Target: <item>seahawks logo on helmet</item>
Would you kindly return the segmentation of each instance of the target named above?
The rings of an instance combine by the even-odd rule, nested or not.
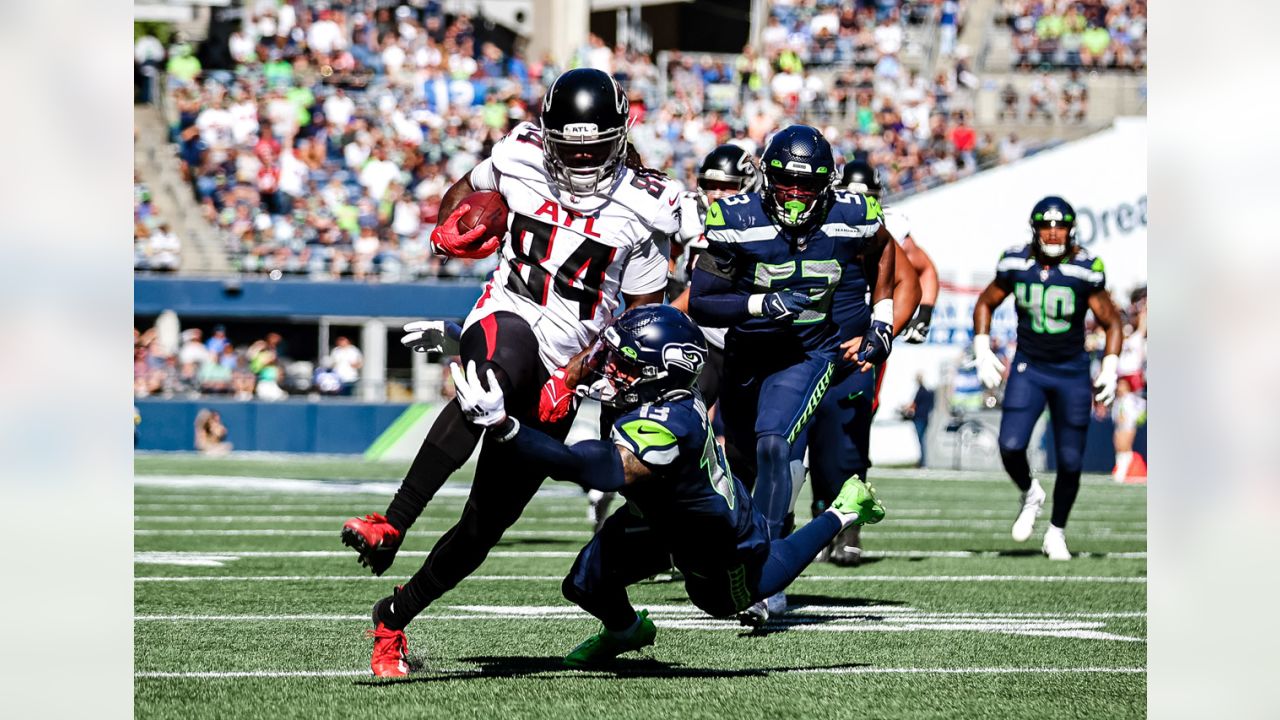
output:
[[[684,369],[692,373],[697,373],[706,362],[706,351],[693,343],[671,343],[663,346],[662,357],[665,369],[675,367]]]

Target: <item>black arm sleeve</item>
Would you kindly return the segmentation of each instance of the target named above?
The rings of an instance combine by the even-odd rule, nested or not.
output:
[[[731,267],[730,260],[718,259],[713,246],[700,254],[692,276],[689,303],[689,314],[696,322],[709,327],[728,327],[742,322],[752,317],[748,309],[749,292],[734,289],[731,277],[725,267]]]

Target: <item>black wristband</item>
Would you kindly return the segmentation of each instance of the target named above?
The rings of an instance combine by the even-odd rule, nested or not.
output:
[[[495,442],[502,443],[510,441],[519,431],[520,425],[516,419],[508,415],[507,418],[500,424],[490,429]]]
[[[918,308],[916,320],[925,324],[926,326],[930,324],[932,312],[934,307],[933,305],[921,304]]]

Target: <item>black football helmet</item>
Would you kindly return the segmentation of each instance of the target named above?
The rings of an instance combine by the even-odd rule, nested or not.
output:
[[[603,331],[587,361],[588,396],[609,407],[626,410],[644,403],[673,399],[692,393],[698,377],[708,358],[708,347],[702,331],[684,313],[669,305],[644,305],[625,312]]]
[[[579,196],[589,196],[608,190],[626,158],[629,105],[625,91],[613,77],[602,71],[590,68],[579,68],[560,74],[543,97],[541,120],[545,166],[558,188]]]
[[[822,218],[831,201],[831,193],[835,176],[835,162],[830,144],[816,128],[803,125],[792,125],[776,133],[769,142],[762,157],[764,176],[763,207],[785,227],[800,227],[815,219]]]
[[[858,192],[878,199],[882,195],[883,187],[878,170],[867,162],[854,159],[843,166],[841,179],[839,184],[840,188],[853,192]]]
[[[1032,243],[1034,251],[1044,259],[1057,260],[1070,254],[1076,244],[1076,214],[1074,208],[1062,198],[1057,196],[1047,196],[1036,203],[1031,212],[1029,221],[1032,231]],[[1064,227],[1068,229],[1067,242],[1062,245],[1048,245],[1040,243],[1039,232],[1040,228]]]
[[[726,144],[717,147],[703,159],[697,174],[697,186],[706,193],[720,191],[729,194],[758,191],[762,186],[762,178],[750,153],[738,145]]]

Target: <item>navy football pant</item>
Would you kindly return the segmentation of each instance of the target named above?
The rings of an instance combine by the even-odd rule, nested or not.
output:
[[[866,481],[869,467],[869,441],[874,409],[877,382],[884,372],[881,366],[864,373],[852,368],[837,373],[835,380],[819,404],[818,411],[807,429],[809,453],[809,471],[813,497],[813,511],[815,515],[830,506],[846,480],[855,473]]]
[[[1092,406],[1092,386],[1087,362],[1043,363],[1028,360],[1022,354],[1015,354],[1005,392],[998,444],[1006,471],[1023,492],[1030,487],[1031,476],[1027,455],[1027,448],[1036,422],[1047,406],[1054,435],[1057,464],[1057,475],[1054,490],[1051,523],[1058,527],[1065,527],[1079,489],[1083,455]]]
[[[814,415],[832,377],[833,367],[831,355],[824,353],[807,354],[793,363],[769,372],[755,369],[769,356],[758,356],[736,363],[731,352],[727,359],[720,403],[725,422],[727,441],[740,449],[755,447],[756,474],[753,501],[768,523],[771,539],[780,539],[791,499],[790,459],[804,429]]]
[[[623,631],[634,623],[637,614],[626,592],[627,586],[670,568],[670,548],[653,528],[627,504],[617,510],[579,554],[561,587],[564,596],[600,620],[608,630]],[[755,602],[785,589],[812,561],[819,551],[830,543],[841,528],[840,521],[832,513],[824,513],[784,540],[773,541],[767,547],[767,552],[749,556],[720,573],[705,577],[685,570],[687,592],[693,604],[714,617],[726,617],[745,609]]]

